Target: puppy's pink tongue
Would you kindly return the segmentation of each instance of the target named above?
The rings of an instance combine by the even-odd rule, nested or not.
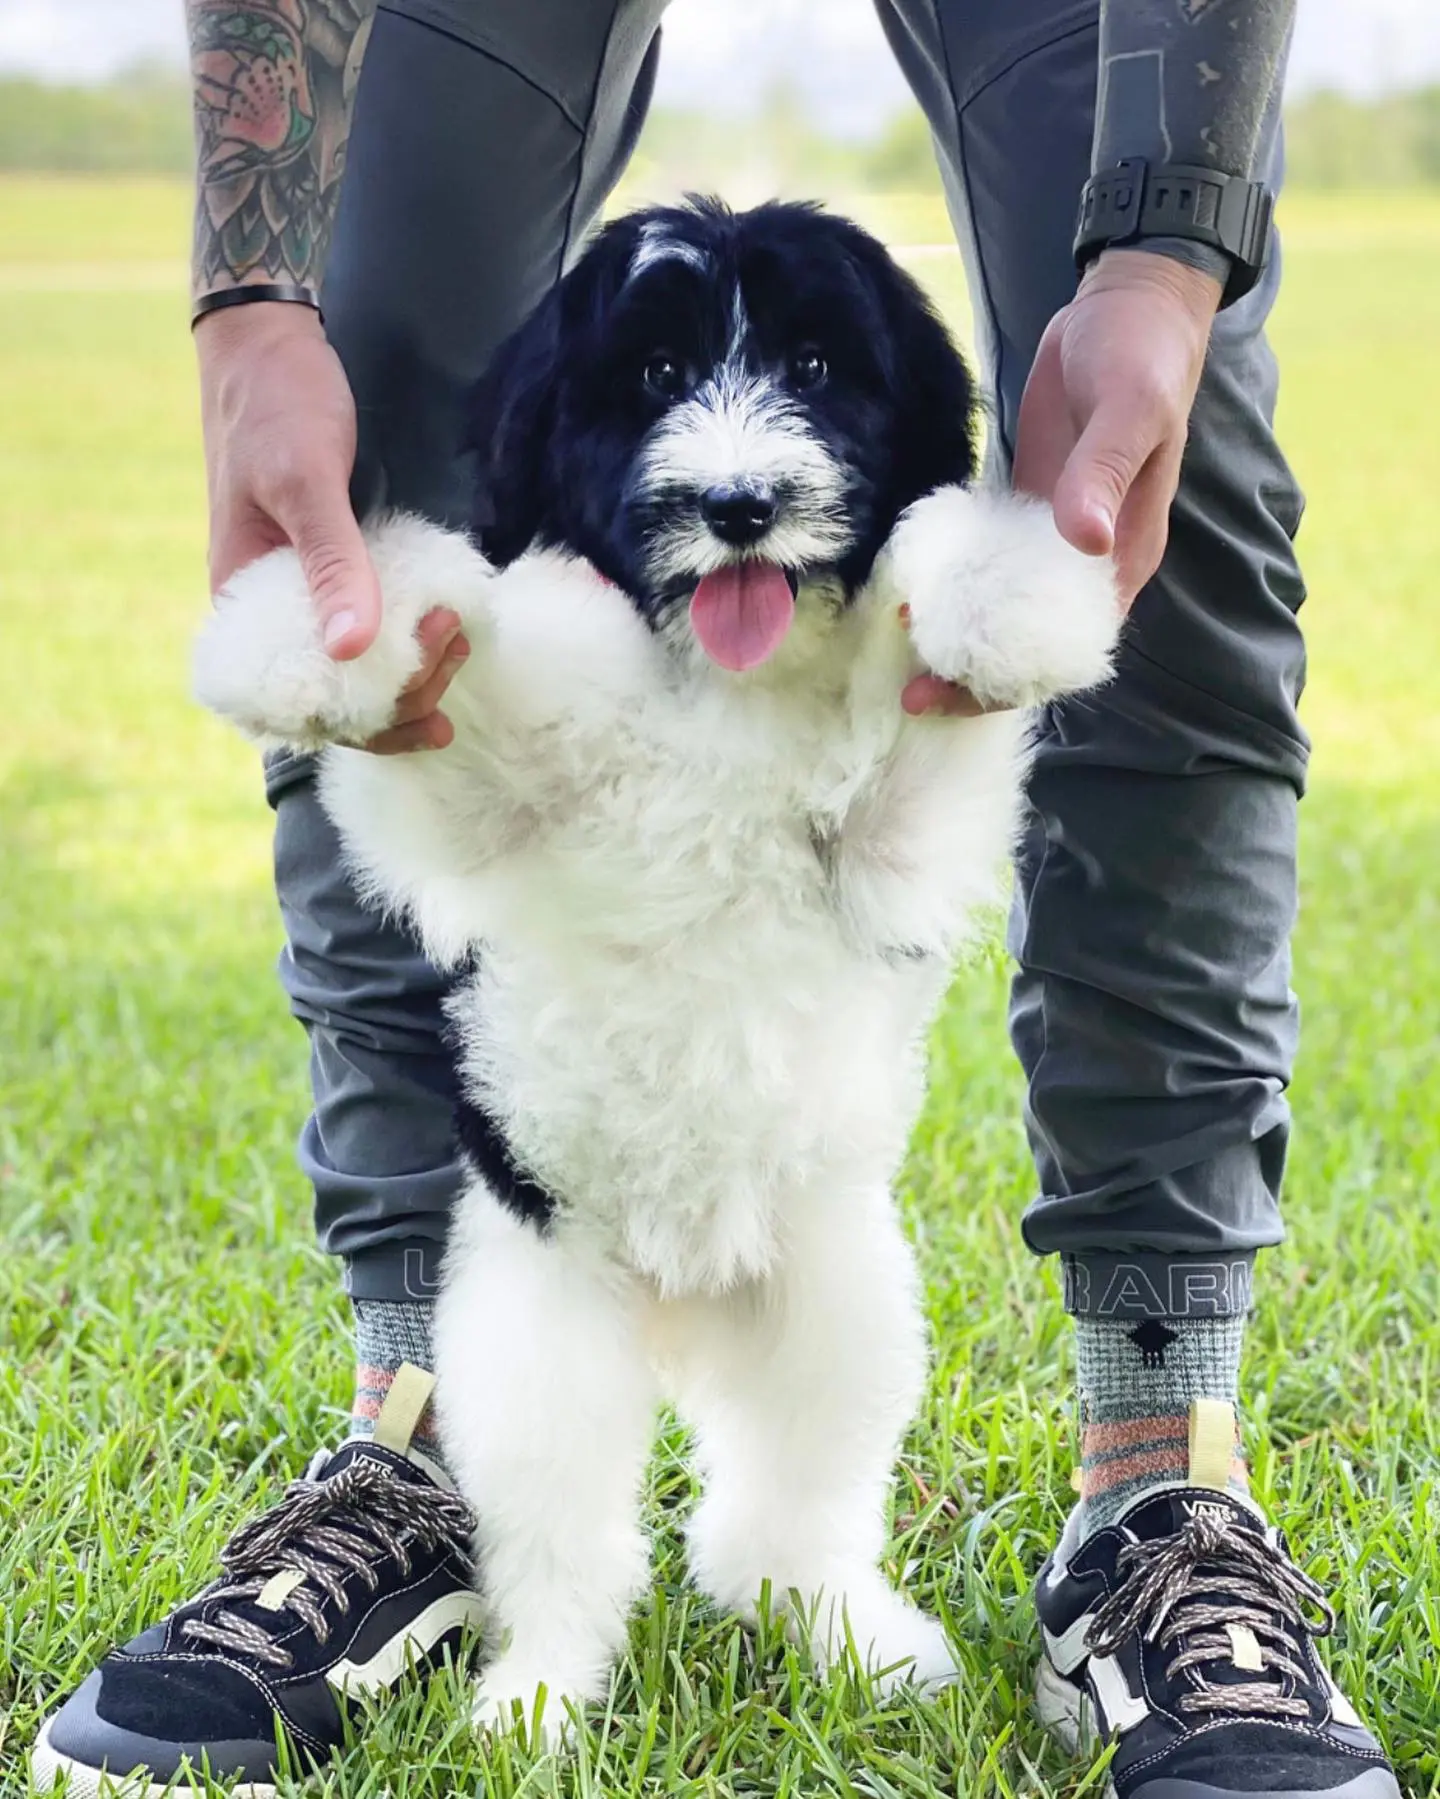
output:
[[[760,562],[746,562],[727,566],[702,578],[690,602],[690,622],[705,653],[719,666],[738,673],[755,667],[771,658],[787,634],[794,616],[794,598],[789,581],[778,566]]]

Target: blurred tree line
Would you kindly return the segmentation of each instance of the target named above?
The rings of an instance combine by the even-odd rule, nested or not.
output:
[[[743,202],[774,191],[917,191],[932,187],[935,177],[928,130],[917,112],[901,113],[877,140],[853,144],[826,135],[813,124],[795,92],[782,84],[770,89],[753,115],[737,118],[656,109],[647,124],[631,185],[644,186],[647,169],[663,173],[667,185],[722,190]],[[0,170],[188,173],[192,162],[188,92],[182,78],[169,68],[138,67],[100,86],[61,86],[19,77],[0,78]],[[1440,185],[1440,85],[1366,102],[1322,92],[1297,101],[1287,111],[1289,182],[1302,188]]]
[[[188,90],[172,69],[141,66],[108,83],[95,86],[61,86],[21,77],[0,78],[0,169],[40,171],[186,172],[191,168],[192,138]]]
[[[1287,185],[1315,189],[1403,186],[1440,186],[1440,84],[1369,101],[1354,100],[1338,93],[1318,92],[1288,105],[1285,118]],[[860,153],[868,184],[877,188],[902,191],[922,183],[931,158],[929,132],[917,112],[898,115],[880,141]]]

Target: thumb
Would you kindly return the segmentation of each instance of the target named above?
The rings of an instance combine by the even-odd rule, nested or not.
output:
[[[298,556],[310,595],[321,621],[323,642],[328,653],[337,660],[354,659],[371,645],[380,627],[382,602],[378,581],[361,531],[343,487],[333,494],[311,487],[295,516],[281,521]]]
[[[1052,501],[1056,525],[1063,538],[1084,553],[1097,556],[1112,554],[1115,545],[1116,521],[1128,492],[1154,449],[1156,440],[1133,409],[1122,406],[1102,406],[1093,414],[1057,478]]]

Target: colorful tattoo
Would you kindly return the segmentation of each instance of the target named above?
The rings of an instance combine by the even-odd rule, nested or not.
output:
[[[197,151],[197,197],[193,266],[194,297],[251,282],[291,282],[318,287],[340,191],[356,83],[375,0],[187,0]]]

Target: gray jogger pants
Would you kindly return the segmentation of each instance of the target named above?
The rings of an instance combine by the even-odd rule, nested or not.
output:
[[[1295,711],[1305,660],[1295,615],[1303,592],[1292,546],[1301,499],[1271,431],[1276,373],[1262,330],[1278,281],[1278,262],[1258,290],[1219,318],[1197,406],[1164,567],[1137,601],[1117,680],[1097,698],[1052,708],[1043,723],[1012,924],[1014,1041],[1029,1080],[1027,1118],[1042,1192],[1023,1222],[1032,1249],[1065,1256],[1067,1304],[1112,1315],[1244,1309],[1254,1249],[1280,1239],[1277,1195],[1288,1133],[1285,1093],[1297,1031],[1287,955],[1295,904],[1295,829],[1308,748]],[[664,0],[390,0],[379,7],[363,73],[325,299],[328,329],[355,386],[362,430],[356,505],[401,504],[454,520],[465,515],[464,471],[456,456],[460,397],[496,345],[556,277],[623,166],[649,99]],[[430,1293],[458,1174],[451,1143],[451,1074],[439,1011],[445,983],[404,936],[361,907],[347,882],[305,758],[271,763],[278,887],[288,939],[282,978],[310,1037],[315,1108],[300,1143],[323,1247],[345,1258],[352,1292],[380,1298]],[[883,26],[929,118],[975,301],[985,375],[995,391],[995,455],[1008,460],[1023,383],[1043,327],[1074,291],[1069,245],[1078,191],[1088,171],[1097,63],[1097,0],[877,0]]]

